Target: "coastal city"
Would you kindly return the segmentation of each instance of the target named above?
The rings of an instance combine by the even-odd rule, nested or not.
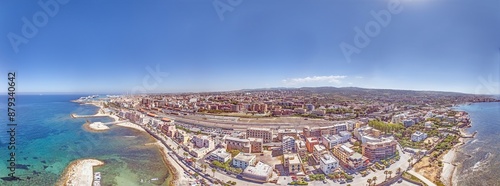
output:
[[[146,132],[158,140],[158,145],[162,147],[166,163],[171,171],[170,185],[450,185],[456,165],[452,163],[455,155],[455,150],[466,138],[474,138],[476,132],[466,134],[465,129],[471,126],[471,120],[466,112],[453,110],[454,106],[479,102],[499,102],[488,96],[456,93],[350,88],[319,87],[315,88],[262,89],[221,92],[110,96],[87,96],[74,101],[83,104],[91,104],[101,107],[96,115],[82,115],[72,114],[72,118],[108,116],[114,118],[114,122],[105,123],[97,122],[84,124],[89,131],[107,131],[110,125],[129,127]],[[100,185],[99,180],[106,177],[105,173],[98,172],[88,178],[95,185]],[[159,178],[153,178],[148,182],[153,182]]]
[[[84,1],[57,0],[11,1],[0,1],[1,20],[0,33],[4,38],[0,43],[3,90],[0,109],[3,115],[0,127],[0,186],[328,186],[500,186],[500,33],[500,0],[452,0],[328,0],[318,1],[290,0],[256,1],[252,0]]]

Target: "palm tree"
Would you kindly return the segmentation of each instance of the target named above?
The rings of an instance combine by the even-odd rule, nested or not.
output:
[[[401,173],[401,167],[398,167],[397,171],[396,175],[397,174]]]
[[[204,172],[206,172],[207,164],[204,163],[200,166],[203,168]]]
[[[217,169],[213,168],[211,170],[213,173],[213,177],[215,177],[215,174],[216,170]]]
[[[184,157],[185,158],[186,158],[188,154],[189,153],[185,152],[183,153]]]
[[[376,184],[377,177],[376,176],[372,178],[372,179],[374,183],[375,186]]]
[[[388,171],[389,177],[390,179],[392,176],[392,171]]]
[[[372,182],[372,179],[368,179],[367,181],[369,185],[370,186]]]
[[[387,180],[387,176],[388,172],[386,169],[384,172],[385,176],[385,180]]]
[[[178,144],[177,149],[177,155],[179,152],[180,147],[181,148]]]

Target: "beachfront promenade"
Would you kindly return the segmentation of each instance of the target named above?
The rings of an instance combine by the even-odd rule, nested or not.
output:
[[[83,115],[71,114],[71,117],[74,118],[86,118],[101,117],[107,117],[111,116],[107,114],[103,114],[97,113],[99,114],[89,115]]]

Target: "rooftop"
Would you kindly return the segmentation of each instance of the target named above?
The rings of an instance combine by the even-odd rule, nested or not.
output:
[[[339,146],[342,148],[340,149],[342,149],[346,152],[350,154],[354,153],[355,151],[348,147],[344,145]]]
[[[323,135],[323,138],[328,141],[336,141],[341,139],[342,138],[338,135]]]
[[[318,145],[314,145],[313,149],[314,147],[314,151],[315,149],[318,153],[319,152],[326,150],[326,147],[320,144],[316,144]]]
[[[325,164],[329,164],[336,163],[339,161],[331,155],[327,153],[328,154],[323,154],[320,159],[321,159],[321,163],[322,162]]]
[[[357,153],[355,153],[349,157],[351,160],[358,160],[363,158],[363,154],[362,156],[361,154],[356,152]]]
[[[278,133],[297,133],[297,130],[295,129],[278,129]]]
[[[339,135],[343,137],[346,136],[350,136],[351,134],[351,132],[345,131],[341,131],[340,130]]]
[[[247,178],[254,180],[256,180],[263,181],[263,182],[267,181],[268,177],[272,172],[272,167],[268,165],[261,162],[259,162],[254,166],[249,166],[243,171],[242,175]]]
[[[249,128],[246,130],[251,130],[264,131],[270,132],[270,129],[266,128]]]
[[[288,159],[290,164],[299,164],[301,163],[299,155],[294,153],[295,154],[284,154],[284,158],[285,160]]]
[[[226,137],[225,140],[227,140],[239,142],[249,142],[249,140],[247,139],[243,139],[232,137]]]
[[[251,160],[256,158],[256,155],[255,155],[248,153],[241,153],[237,155],[232,159],[244,162],[248,162],[251,161]]]
[[[231,156],[230,155],[230,154],[223,149],[218,149],[214,151],[210,154],[215,155],[219,157],[224,158]]]

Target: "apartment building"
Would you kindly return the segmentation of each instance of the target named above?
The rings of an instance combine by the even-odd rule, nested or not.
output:
[[[295,138],[290,136],[285,136],[282,141],[282,147],[283,153],[289,153],[296,152],[296,145]]]
[[[211,149],[214,148],[214,141],[209,139],[211,138],[209,136],[199,135],[195,135],[197,136],[193,136],[192,141],[193,142],[195,147],[200,148],[207,148]]]
[[[338,160],[331,155],[332,154],[326,153],[322,155],[321,154],[320,161],[320,168],[323,172],[323,173],[327,175],[332,173],[338,168],[339,164]]]
[[[273,138],[273,133],[271,129],[265,128],[250,128],[246,130],[247,137],[255,138],[259,138],[263,139],[263,143],[268,143],[272,142]]]
[[[249,152],[254,153],[262,153],[263,149],[263,139],[259,138],[248,138],[249,142],[250,140],[250,145],[251,151]]]
[[[256,155],[255,155],[248,153],[240,153],[234,157],[233,160],[233,167],[245,169],[248,166],[254,165],[256,160]]]
[[[369,163],[368,158],[356,152],[350,148],[344,145],[335,145],[332,150],[333,154],[339,161],[341,165],[347,168],[352,170],[357,171],[365,169],[368,165]]]
[[[351,133],[346,131],[342,131],[337,135],[323,135],[322,143],[326,148],[331,149],[335,146],[339,144],[346,143],[351,137]]]
[[[287,169],[290,174],[296,174],[300,172],[302,172],[302,161],[299,156],[299,155],[294,153],[292,154],[284,154],[284,165],[285,169]]]
[[[309,153],[313,153],[314,149],[314,146],[319,144],[319,139],[315,137],[309,137],[307,138],[306,139],[306,146],[307,150]]]
[[[363,155],[373,161],[374,160],[379,160],[387,158],[391,156],[395,155],[396,151],[397,151],[396,146],[397,144],[395,140],[391,139],[381,139],[380,141],[376,142],[369,142],[362,144],[362,151]]]
[[[411,140],[415,142],[419,142],[425,140],[427,138],[427,134],[425,133],[419,132],[421,131],[417,131],[411,135]]]
[[[250,140],[231,137],[225,137],[226,148],[228,151],[233,150],[238,150],[242,152],[250,153],[251,151],[251,149]]]
[[[290,136],[296,138],[298,137],[298,133],[296,129],[278,129],[277,134],[278,132],[277,136],[277,140],[280,141],[282,141],[285,136]]]
[[[220,162],[226,162],[230,160],[231,156],[231,154],[227,152],[225,151],[227,150],[221,149],[216,149],[216,150],[210,153],[210,157],[212,160],[216,160]]]

